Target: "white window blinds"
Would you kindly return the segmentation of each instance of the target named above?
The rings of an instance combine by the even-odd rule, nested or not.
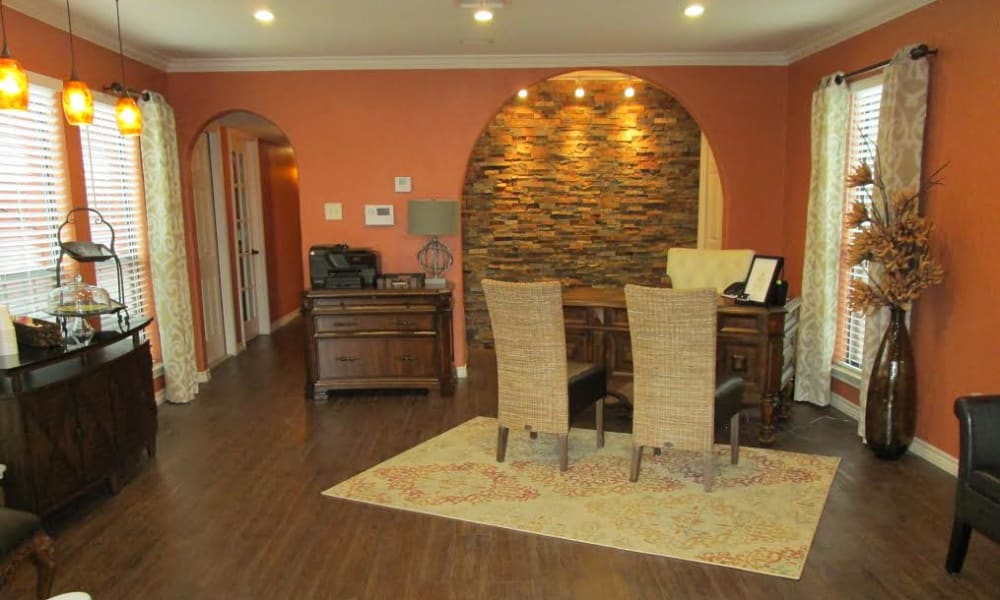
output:
[[[45,308],[49,292],[56,286],[55,270],[58,253],[57,231],[70,206],[66,174],[66,156],[61,112],[56,89],[31,83],[29,111],[0,111],[0,303],[8,306],[12,315],[37,314]]]
[[[151,313],[147,308],[152,303],[145,226],[145,204],[143,190],[142,171],[138,137],[124,137],[119,134],[115,120],[114,105],[96,100],[93,125],[81,129],[81,136],[88,207],[98,210],[114,230],[114,250],[121,261],[125,303],[131,316]],[[114,260],[96,263],[97,285],[108,290],[114,298],[118,299],[118,280]],[[109,227],[99,224],[91,224],[91,240],[111,246],[112,242]]]
[[[839,281],[838,338],[835,360],[848,367],[860,369],[863,354],[865,322],[864,315],[851,312],[848,307],[847,298],[851,280],[867,280],[867,273],[859,266],[848,266],[845,261],[846,251],[857,230],[849,228],[845,220],[854,201],[866,202],[872,189],[868,188],[847,188],[844,200],[845,222],[842,226],[841,269]],[[852,92],[852,99],[849,149],[844,177],[863,161],[874,166],[875,148],[878,132],[882,87],[880,77],[860,84]]]

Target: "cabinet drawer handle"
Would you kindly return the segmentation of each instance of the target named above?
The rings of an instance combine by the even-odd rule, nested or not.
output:
[[[412,362],[418,360],[415,356],[407,354],[397,356],[397,360],[399,360],[405,362]]]
[[[395,324],[399,327],[412,327],[416,325],[416,322],[412,320],[402,319],[398,319]]]
[[[356,319],[355,320],[335,321],[330,324],[334,327],[347,328],[349,327],[352,328],[357,327],[358,323]]]
[[[745,355],[741,354],[733,354],[731,357],[731,365],[732,371],[739,372],[744,372],[747,368],[746,364],[747,360]]]
[[[356,362],[362,359],[358,356],[339,356],[335,359],[339,362]]]

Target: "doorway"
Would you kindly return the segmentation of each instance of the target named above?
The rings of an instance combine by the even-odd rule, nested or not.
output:
[[[238,353],[256,336],[270,334],[274,327],[287,321],[282,300],[296,292],[286,290],[272,268],[279,260],[278,252],[282,253],[282,263],[292,262],[283,257],[290,247],[297,254],[293,263],[300,263],[297,173],[290,183],[283,174],[288,171],[286,158],[275,161],[275,156],[293,155],[287,136],[275,124],[253,113],[237,111],[225,115],[206,125],[192,149],[191,170],[197,236],[203,319],[203,339],[206,363],[209,368]],[[292,220],[290,224],[279,224],[276,234],[272,216],[276,213],[283,215],[280,220]],[[301,266],[298,281],[292,287],[301,287]]]

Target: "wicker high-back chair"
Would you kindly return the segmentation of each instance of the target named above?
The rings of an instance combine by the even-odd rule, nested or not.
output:
[[[731,413],[731,462],[738,463],[739,411],[742,381],[728,381],[716,389],[716,339],[717,297],[714,289],[681,290],[625,285],[625,292],[630,331],[634,381],[633,418],[633,447],[630,480],[637,481],[644,446],[701,452],[704,460],[704,489],[710,492],[713,480],[712,450],[713,446],[717,395]]]
[[[488,308],[496,352],[498,395],[498,425],[497,462],[504,462],[509,429],[528,431],[534,439],[537,433],[555,434],[558,439],[560,470],[566,471],[568,464],[568,433],[571,420],[580,411],[596,403],[597,447],[603,447],[603,412],[607,381],[603,365],[568,361],[562,304],[561,284],[557,281],[517,283],[483,279],[482,284]]]

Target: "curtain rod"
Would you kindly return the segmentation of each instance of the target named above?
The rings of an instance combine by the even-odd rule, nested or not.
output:
[[[864,73],[882,68],[888,65],[892,59],[886,59],[886,60],[866,66],[842,75],[838,75],[835,79],[836,83],[841,83],[847,79]],[[925,44],[919,44],[910,50],[910,58],[916,60],[931,55],[936,55],[939,50],[930,48]]]
[[[129,96],[135,99],[141,99],[145,101],[149,101],[150,97],[149,93],[126,87],[116,81],[103,88],[103,91],[119,95],[127,94]]]

